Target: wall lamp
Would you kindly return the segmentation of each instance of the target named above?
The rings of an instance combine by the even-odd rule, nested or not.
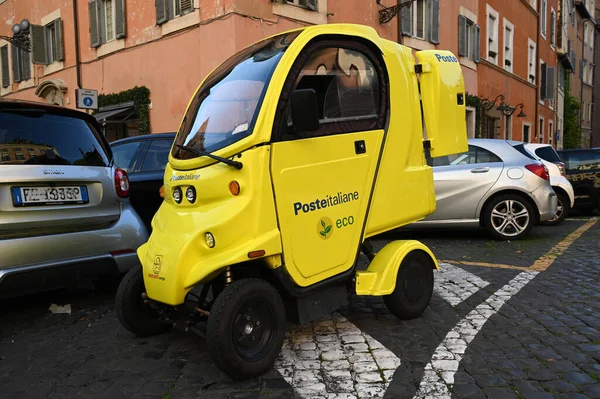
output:
[[[20,23],[12,26],[13,37],[0,35],[0,38],[5,40],[9,42],[16,47],[28,52],[30,52],[30,48],[29,31],[30,24],[27,19],[23,19]]]
[[[501,104],[500,105],[497,109],[501,111],[503,111],[504,104],[504,100],[505,98],[503,94],[499,94],[493,101],[488,100],[490,99],[482,98],[480,99],[481,105],[481,107],[487,111],[491,110],[499,99],[501,100]]]
[[[390,21],[399,14],[401,9],[405,7],[411,7],[412,3],[417,0],[402,0],[397,4],[393,6],[389,7],[384,7],[386,6],[381,5],[381,0],[376,0],[377,5],[386,8],[379,10],[379,21],[381,25]]]
[[[516,116],[519,118],[522,118],[527,116],[525,112],[524,111],[524,105],[525,104],[522,103],[518,104],[514,107],[508,106],[505,107],[505,110],[502,111],[504,115],[509,116],[513,115],[517,108],[521,109],[520,113]]]

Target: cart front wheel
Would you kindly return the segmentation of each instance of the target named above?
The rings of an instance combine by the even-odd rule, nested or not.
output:
[[[207,344],[213,360],[220,369],[236,379],[252,378],[261,375],[273,366],[282,346],[285,335],[285,310],[282,298],[274,287],[267,282],[259,279],[249,278],[236,281],[224,289],[217,298],[211,310],[207,325]]]
[[[145,291],[143,276],[141,267],[135,267],[128,272],[122,280],[117,291],[115,301],[115,311],[120,322],[125,328],[134,334],[141,337],[156,335],[165,332],[171,328],[171,325],[158,320],[158,314],[143,301],[142,295]]]
[[[404,320],[412,319],[420,316],[429,304],[433,290],[433,266],[431,258],[425,253],[420,251],[415,251],[408,254],[401,263],[397,276],[396,285],[394,291],[389,295],[383,297],[385,303],[389,311],[397,317]]]

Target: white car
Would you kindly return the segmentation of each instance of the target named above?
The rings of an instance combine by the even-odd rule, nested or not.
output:
[[[573,207],[575,198],[573,187],[566,177],[564,164],[553,147],[549,144],[526,143],[525,147],[528,151],[542,162],[548,169],[550,176],[550,182],[557,195],[558,200],[557,213],[554,218],[542,224],[548,225],[558,225],[568,216],[569,209]]]

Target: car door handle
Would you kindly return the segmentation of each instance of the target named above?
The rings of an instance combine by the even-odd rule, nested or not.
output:
[[[476,168],[471,170],[471,173],[486,173],[490,170],[489,167],[479,167],[481,168]]]
[[[357,154],[361,154],[366,153],[366,145],[364,140],[359,140],[354,142],[355,146],[355,153]]]

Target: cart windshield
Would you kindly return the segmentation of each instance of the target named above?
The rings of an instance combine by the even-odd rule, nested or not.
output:
[[[200,151],[213,152],[251,135],[265,93],[274,70],[285,51],[300,32],[296,31],[266,39],[241,51],[222,64],[209,76],[195,96],[185,116],[175,144]],[[178,159],[188,159],[197,157],[198,155],[175,145],[173,149],[173,156]]]

